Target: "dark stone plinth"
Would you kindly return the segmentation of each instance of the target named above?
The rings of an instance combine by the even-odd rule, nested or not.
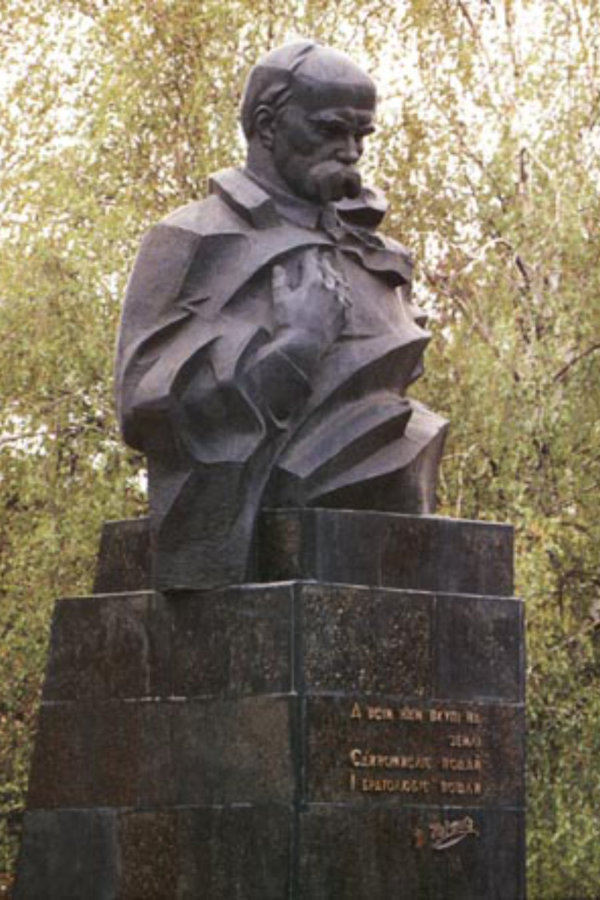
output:
[[[523,858],[524,827],[522,815],[510,809],[499,809],[482,814],[476,809],[457,810],[448,808],[388,807],[371,808],[360,811],[332,805],[311,808],[304,814],[302,826],[298,899],[303,900],[325,900],[331,898],[366,900],[398,898],[412,900],[523,900],[525,893]],[[470,817],[475,832],[447,850],[436,850],[431,843],[430,826],[448,820],[460,820]]]
[[[259,694],[288,693],[291,688],[291,595],[289,586],[232,587],[210,592],[184,593],[174,602],[152,591],[62,599],[56,602],[44,691],[45,701],[81,701],[131,699],[219,697]]]
[[[265,510],[260,519],[257,568],[259,580],[312,579],[323,582],[335,582],[453,593],[487,594],[510,596],[513,591],[513,532],[510,526],[431,516],[412,516],[400,514],[313,509]]]
[[[70,703],[45,705],[41,711],[28,800],[29,808],[156,807],[189,804],[199,805],[291,801],[295,792],[291,743],[293,699],[266,696],[233,700],[173,701],[154,702],[120,701],[94,704]]]
[[[57,603],[32,773],[16,897],[20,900],[84,898],[188,898],[260,900],[524,900],[524,679],[522,603],[508,595],[510,529],[461,523],[433,519],[401,524],[404,536],[424,527],[434,548],[436,529],[456,530],[450,584],[464,564],[480,589],[492,570],[493,547],[498,554],[498,591],[487,594],[327,583],[305,579],[163,595],[152,591],[132,591],[61,600]],[[288,544],[274,564],[311,566],[320,553],[319,571],[330,570],[325,543],[312,543],[310,521],[325,521],[316,510],[306,520],[292,511],[263,521],[274,539]],[[384,529],[379,517],[333,514],[342,543],[350,539],[343,529],[361,523],[368,541],[380,525],[379,547],[389,539],[398,516]],[[424,555],[421,565],[441,583],[443,564]],[[478,546],[487,564],[478,567],[469,554]]]
[[[27,813],[16,896],[26,900],[164,900],[169,898],[229,900],[239,897],[245,900],[280,900],[288,896],[289,874],[290,816],[286,807],[191,807],[163,810],[36,810]]]
[[[111,900],[118,895],[118,871],[115,864],[119,851],[115,823],[116,815],[113,810],[64,810],[58,811],[35,810],[25,813],[16,895],[24,900],[42,900],[46,898],[94,898],[98,900]]]
[[[513,593],[513,532],[511,526],[431,516],[411,516],[402,514],[319,509],[264,510],[260,517],[251,570],[246,580],[266,583],[291,580],[311,580],[456,593],[509,596]],[[152,589],[149,519],[106,522],[103,530],[94,593],[108,593]]]

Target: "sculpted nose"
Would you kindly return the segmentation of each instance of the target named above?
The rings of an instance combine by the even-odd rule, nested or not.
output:
[[[339,148],[336,155],[340,162],[350,165],[358,162],[362,154],[362,149],[359,142],[353,135],[348,135],[345,140],[344,144]]]

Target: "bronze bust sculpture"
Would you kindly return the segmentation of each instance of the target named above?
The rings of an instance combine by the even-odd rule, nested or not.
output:
[[[429,338],[422,316],[410,301],[412,264],[404,247],[374,233],[386,210],[378,193],[363,188],[357,168],[365,138],[373,130],[376,96],[373,81],[343,54],[305,40],[270,52],[251,70],[240,111],[248,148],[246,168],[222,172],[210,180],[210,196],[175,211],[146,235],[130,279],[119,338],[117,366],[118,409],[125,440],[148,457],[150,514],[155,556],[155,581],[157,589],[196,588],[247,581],[250,550],[258,511],[265,506],[316,506],[422,513],[433,512],[436,475],[447,422],[404,395],[407,387],[421,373],[421,357]]]

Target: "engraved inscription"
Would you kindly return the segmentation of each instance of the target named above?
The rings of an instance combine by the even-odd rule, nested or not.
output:
[[[425,753],[416,753],[402,746],[392,752],[375,747],[356,746],[349,748],[347,761],[351,768],[349,775],[349,787],[352,792],[367,793],[437,794],[442,797],[480,797],[483,792],[483,742],[481,733],[484,717],[480,710],[436,707],[427,708],[412,705],[392,706],[361,704],[355,701],[350,710],[350,719],[355,722],[380,723],[413,723],[420,735],[422,729],[428,729],[417,743],[426,744]],[[415,733],[411,726],[408,732],[401,730],[405,743]],[[398,771],[398,777],[384,776],[381,770]],[[410,777],[411,773],[423,772],[426,778]],[[385,732],[388,744],[391,732],[388,727]]]
[[[379,768],[406,769],[429,769],[433,768],[433,762],[431,757],[377,754],[363,751],[358,748],[350,750],[350,758],[352,765],[356,767]]]
[[[480,782],[447,781],[443,780],[439,782],[439,789],[442,794],[479,796],[482,791],[482,786]]]
[[[450,736],[448,742],[450,747],[459,748],[482,748],[482,743],[481,738],[477,735],[455,734]]]
[[[437,723],[448,723],[460,725],[463,720],[462,712],[457,710],[431,709],[429,712],[429,721]]]
[[[468,709],[464,710],[439,708],[424,709],[412,706],[392,707],[364,705],[364,708],[356,701],[352,706],[350,714],[350,719],[366,719],[370,721],[383,721],[388,722],[392,721],[421,722],[427,721],[434,723],[475,726],[481,726],[483,722],[482,714],[478,711]]]
[[[360,777],[351,772],[350,777],[350,790],[354,792],[357,791],[365,793],[394,793],[425,794],[429,792],[431,783],[427,780],[411,779],[387,778]]]
[[[442,757],[441,762],[441,767],[443,770],[456,771],[481,771],[482,765],[481,758],[477,757],[469,758],[464,758]]]

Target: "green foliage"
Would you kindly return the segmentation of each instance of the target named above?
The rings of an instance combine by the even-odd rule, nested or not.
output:
[[[203,192],[208,173],[241,160],[242,147],[236,119],[244,73],[260,52],[294,36],[310,34],[350,51],[371,70],[382,87],[380,128],[366,163],[391,200],[390,231],[413,250],[418,260],[416,298],[429,312],[434,335],[419,396],[453,421],[440,487],[441,513],[513,522],[517,532],[518,590],[527,602],[529,641],[529,865],[532,900],[591,900],[599,895],[600,855],[595,851],[600,749],[600,608],[598,564],[600,529],[594,507],[600,481],[600,237],[599,156],[600,12],[595,4],[455,0],[289,0],[227,0],[62,0],[3,0],[0,27],[2,127],[0,131],[0,466],[1,673],[0,722],[0,869],[10,881],[53,598],[88,591],[101,522],[143,511],[142,460],[124,449],[118,439],[111,398],[113,344],[124,286],[141,233],[168,210]]]

